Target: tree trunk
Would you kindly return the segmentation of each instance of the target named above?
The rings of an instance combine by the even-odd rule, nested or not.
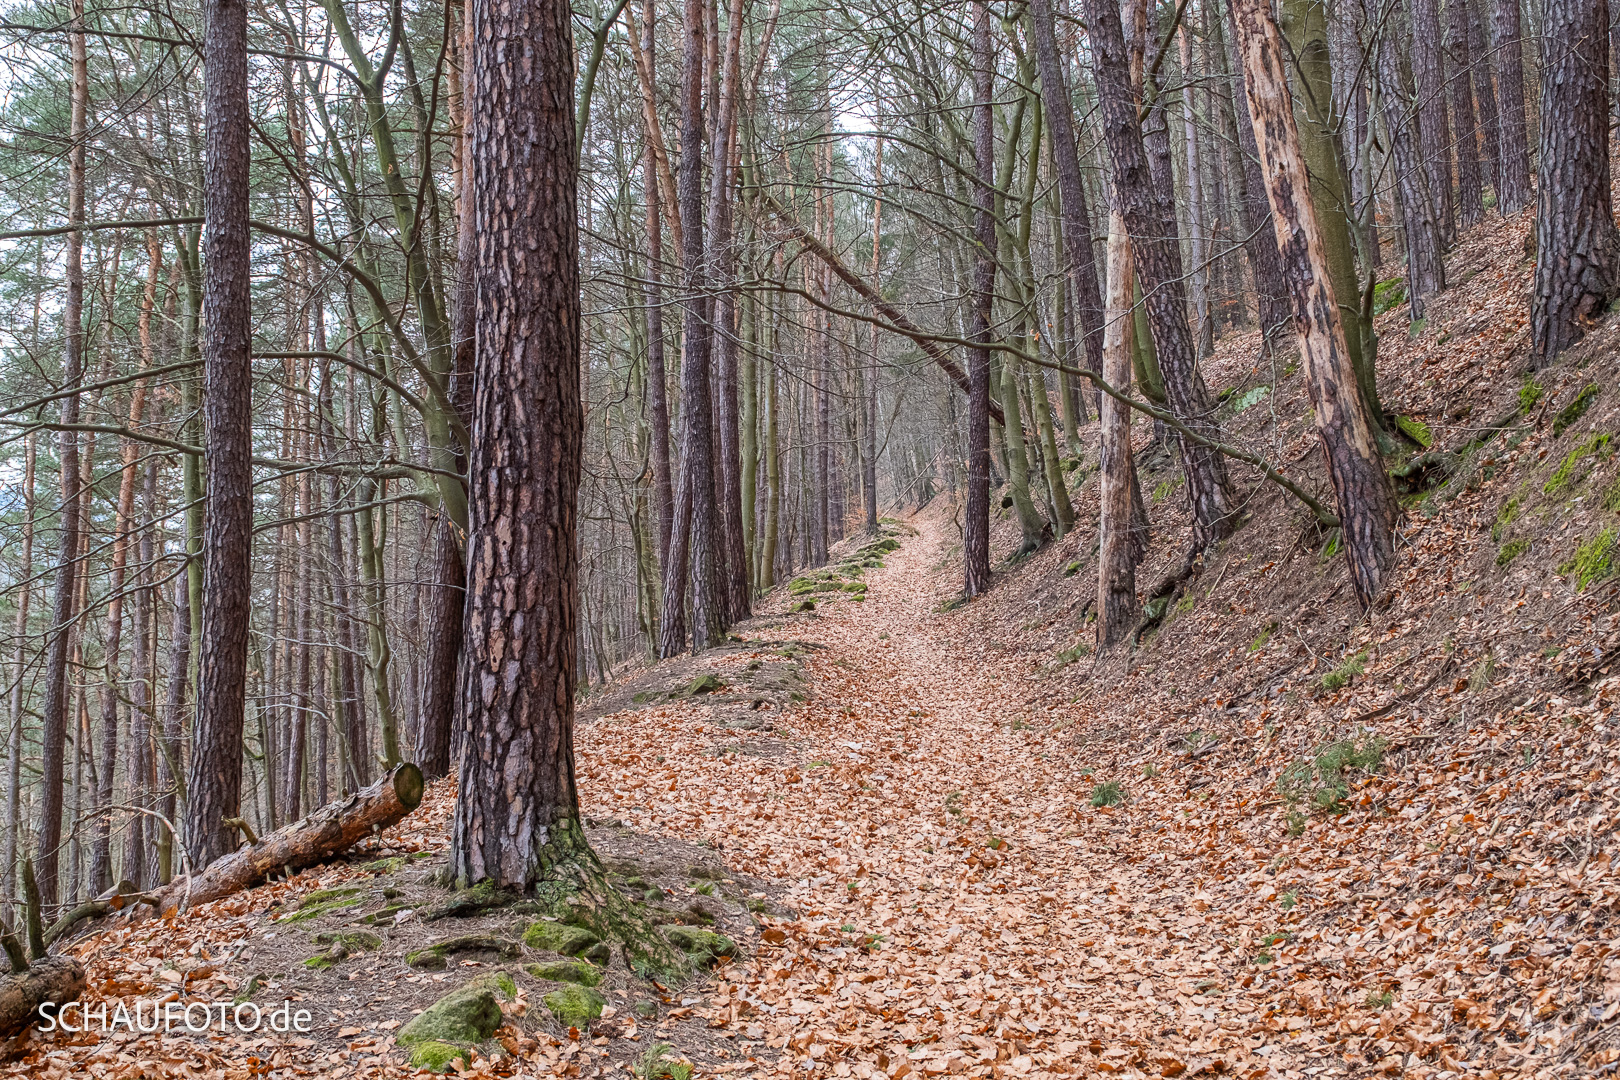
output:
[[[1396,34],[1382,32],[1376,45],[1378,76],[1381,86],[1386,131],[1389,135],[1407,255],[1407,291],[1412,322],[1424,319],[1426,302],[1446,287],[1440,234],[1418,144],[1415,113],[1411,106],[1412,96],[1401,71]]]
[[[130,910],[137,915],[154,910],[160,917],[214,901],[262,883],[271,873],[284,873],[327,862],[359,841],[396,824],[420,804],[424,786],[420,770],[407,762],[395,767],[373,784],[254,841],[185,876],[178,877],[153,897],[154,905],[136,904]]]
[[[175,835],[169,826],[180,827],[176,819],[179,783],[185,772],[182,747],[191,640],[189,584],[183,576],[175,584],[171,625],[169,665],[158,760],[157,783],[160,794],[157,809],[167,824],[160,824],[156,842],[159,884],[167,883],[174,874]]]
[[[1445,42],[1453,123],[1457,137],[1458,211],[1461,223],[1466,226],[1476,224],[1483,218],[1482,174],[1478,125],[1474,103],[1471,72],[1476,62],[1468,47],[1469,14],[1466,0],[1447,0],[1447,26]]]
[[[86,977],[84,967],[76,960],[58,957],[50,957],[33,962],[26,971],[0,977],[0,1039],[8,1040],[31,1026],[40,1019],[38,1009],[44,1003],[63,1004],[76,1000],[86,987]]]
[[[1092,223],[1080,170],[1069,89],[1063,75],[1050,0],[1031,0],[1030,11],[1044,112],[1050,131],[1052,158],[1058,181],[1065,257],[1073,290],[1075,320],[1085,348],[1085,367],[1100,373],[1103,361],[1103,302],[1097,275]]]
[[[27,635],[32,593],[35,500],[36,488],[37,445],[35,433],[24,435],[24,472],[22,492],[22,533],[18,566],[15,632],[16,645],[10,672],[7,748],[6,811],[3,855],[0,859],[0,917],[10,923],[13,896],[17,895],[15,887],[21,824],[21,763],[25,709],[24,677],[27,660]]]
[[[1149,167],[1120,16],[1114,0],[1086,0],[1085,9],[1091,34],[1105,135],[1113,162],[1114,197],[1126,223],[1170,410],[1182,423],[1210,441],[1218,440],[1219,431],[1210,419],[1213,409],[1197,369],[1193,342],[1187,319],[1182,260],[1173,224],[1173,209],[1163,206]],[[1234,524],[1234,499],[1220,454],[1177,435],[1194,518],[1193,547],[1200,552],[1230,534]]]
[[[1620,292],[1620,237],[1613,214],[1608,143],[1608,0],[1548,0],[1545,9],[1541,113],[1536,231],[1537,255],[1531,318],[1534,356],[1538,368],[1553,362],[1559,352],[1580,339],[1604,315],[1609,304]]]
[[[1411,0],[1411,54],[1422,155],[1442,243],[1449,248],[1455,238],[1451,159],[1451,129],[1447,109],[1445,63],[1438,0]]]
[[[968,476],[964,523],[964,592],[969,598],[983,594],[990,586],[989,534],[989,458],[990,352],[988,348],[995,270],[994,176],[993,55],[990,15],[986,0],[975,0],[972,11],[973,123],[975,173],[973,238],[975,242],[971,289],[970,339],[987,344],[968,351]]]
[[[1211,313],[1209,265],[1204,193],[1205,180],[1198,142],[1198,119],[1194,99],[1194,82],[1197,78],[1189,36],[1184,26],[1176,32],[1184,82],[1181,95],[1185,150],[1185,172],[1189,243],[1189,257],[1191,261],[1191,304],[1196,325],[1194,334],[1199,360],[1210,356],[1214,349],[1214,324]]]
[[[580,394],[580,317],[573,72],[569,6],[561,0],[524,0],[503,4],[474,0],[472,161],[479,243],[475,262],[478,342],[469,459],[470,517],[462,700],[464,731],[452,838],[451,873],[463,885],[483,881],[524,890],[556,866],[588,854],[579,817],[573,749],[578,603],[577,503],[584,431]],[[687,138],[682,172],[700,145]],[[688,235],[688,256],[702,247],[696,230]]]
[[[77,561],[81,527],[79,435],[69,428],[79,422],[79,396],[74,392],[62,399],[59,461],[62,493],[59,561],[55,576],[51,628],[46,664],[46,682],[41,731],[41,797],[35,868],[43,905],[57,902],[63,815],[63,789],[69,706],[69,657],[78,591]],[[85,152],[88,81],[82,0],[73,0],[69,39],[73,72],[69,160],[68,224],[81,226],[85,219]],[[83,232],[68,233],[65,268],[63,385],[75,390],[83,379]]]
[[[1134,572],[1140,557],[1132,540],[1134,516],[1133,500],[1134,474],[1129,407],[1109,395],[1101,401],[1097,648],[1102,651],[1125,639],[1139,615]],[[1108,297],[1103,377],[1111,386],[1128,393],[1131,380],[1133,323],[1131,312],[1133,295],[1131,247],[1123,217],[1116,209],[1110,219],[1107,267]]]
[[[1284,68],[1281,37],[1264,0],[1235,0],[1239,44],[1244,58],[1249,105],[1265,171],[1282,266],[1294,296],[1296,331],[1328,470],[1337,495],[1347,557],[1356,593],[1365,609],[1378,594],[1393,554],[1393,536],[1398,510],[1356,382],[1315,212],[1308,195],[1309,187]]]
[[[1501,212],[1501,128],[1497,94],[1492,73],[1499,65],[1499,60],[1492,54],[1478,5],[1489,5],[1493,0],[1459,0],[1466,18],[1468,50],[1472,61],[1471,74],[1475,97],[1478,108],[1481,140],[1482,181],[1491,186],[1498,211]]]
[[[441,515],[437,520],[433,579],[427,617],[427,643],[421,712],[415,756],[425,778],[431,781],[449,775],[451,766],[451,742],[456,710],[457,678],[463,642],[465,568],[461,546],[448,519]]]
[[[1498,192],[1499,209],[1504,213],[1514,213],[1528,205],[1531,199],[1520,4],[1520,0],[1496,0],[1493,23],[1494,51],[1498,75],[1497,90],[1500,113],[1500,176]],[[1602,4],[1606,8],[1606,0],[1590,0],[1590,5]],[[1548,66],[1555,66],[1558,62],[1555,58]],[[1545,21],[1552,23],[1550,14]],[[1550,58],[1557,54],[1547,52]]]

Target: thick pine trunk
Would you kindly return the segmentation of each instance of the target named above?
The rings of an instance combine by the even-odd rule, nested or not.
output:
[[[973,234],[975,242],[971,289],[970,339],[988,343],[995,274],[994,174],[993,57],[990,14],[985,0],[975,0],[973,11],[973,124],[975,173]],[[990,449],[989,444],[990,350],[982,346],[968,350],[967,490],[964,517],[964,592],[969,598],[983,594],[990,586],[989,529]]]
[[[1230,84],[1241,172],[1239,176],[1241,192],[1240,208],[1245,253],[1248,259],[1255,289],[1258,318],[1265,342],[1270,345],[1283,335],[1291,315],[1279,264],[1274,232],[1268,227],[1269,211],[1246,98],[1242,86],[1242,68],[1235,41],[1230,44],[1234,83]],[[1235,40],[1235,24],[1228,4],[1225,9],[1227,26]]]
[[[1396,36],[1382,33],[1377,44],[1377,67],[1382,93],[1385,123],[1390,138],[1396,186],[1407,252],[1407,290],[1412,321],[1424,319],[1426,302],[1445,288],[1440,232],[1419,147],[1416,112],[1411,108],[1411,94],[1401,71]]]
[[[1194,346],[1187,318],[1182,259],[1174,225],[1174,208],[1165,206],[1149,165],[1119,12],[1112,0],[1086,0],[1085,9],[1092,40],[1103,123],[1113,165],[1113,193],[1127,226],[1170,411],[1184,424],[1212,442],[1218,439],[1211,402],[1197,370]],[[1234,524],[1234,499],[1222,459],[1215,451],[1177,436],[1194,518],[1193,549],[1201,551],[1230,534]]]
[[[481,881],[522,889],[585,851],[574,773],[573,734],[578,605],[577,503],[584,432],[580,392],[580,320],[573,66],[569,6],[562,0],[474,1],[471,158],[476,194],[477,346],[468,473],[470,500],[462,707],[464,725],[450,871],[463,885]]]
[[[1536,229],[1537,257],[1531,319],[1533,348],[1537,366],[1549,364],[1559,352],[1581,338],[1620,293],[1620,236],[1613,216],[1608,140],[1608,0],[1548,0],[1546,7],[1541,116],[1552,119],[1541,124]]]
[[[429,591],[426,654],[424,663],[422,699],[415,757],[426,779],[434,780],[450,774],[452,737],[457,698],[457,682],[463,642],[465,585],[465,566],[461,545],[448,518],[440,515],[436,529],[433,584]]]
[[[1438,0],[1411,0],[1411,61],[1417,101],[1422,156],[1442,241],[1448,247],[1455,238],[1451,159],[1451,128],[1446,99],[1445,61]]]
[[[204,60],[206,70],[204,284],[203,311],[204,412],[208,499],[203,539],[203,599],[196,722],[187,790],[186,849],[197,867],[205,866],[235,848],[235,832],[223,822],[239,815],[251,576],[252,509],[251,432],[249,180],[246,5],[240,0],[206,0]]]
[[[1497,65],[1497,91],[1500,110],[1500,185],[1498,189],[1499,208],[1505,213],[1513,213],[1527,206],[1531,200],[1520,0],[1496,0],[1493,22],[1494,53]],[[1606,0],[1587,0],[1585,6],[1589,14],[1600,3],[1606,9]]]
[[[1283,269],[1294,299],[1296,331],[1327,466],[1337,495],[1347,558],[1357,596],[1365,608],[1377,596],[1393,552],[1393,535],[1398,509],[1374,439],[1373,429],[1359,395],[1317,223],[1283,63],[1282,40],[1264,0],[1234,0],[1238,36],[1245,67],[1249,104],[1268,182],[1268,193]]]
[[[1458,0],[1467,23],[1467,46],[1472,63],[1471,72],[1475,98],[1478,109],[1481,145],[1482,181],[1490,186],[1496,200],[1497,210],[1501,212],[1501,192],[1500,113],[1493,75],[1498,63],[1491,51],[1480,10],[1482,4],[1487,12],[1493,0]]]
[[[1110,396],[1104,396],[1101,403],[1097,645],[1100,652],[1125,639],[1139,616],[1134,573],[1140,556],[1133,540],[1134,505],[1132,495],[1135,488],[1129,406]],[[1133,272],[1130,243],[1123,217],[1117,210],[1111,215],[1107,251],[1107,309],[1103,369],[1103,380],[1122,392],[1130,391],[1134,324],[1131,316]]]

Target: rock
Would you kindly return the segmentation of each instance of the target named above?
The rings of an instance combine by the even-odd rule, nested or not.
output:
[[[641,1019],[652,1019],[658,1016],[658,1006],[656,1002],[644,999],[631,1004],[631,1013]]]
[[[696,965],[703,967],[711,966],[722,957],[736,955],[738,950],[734,942],[726,936],[711,931],[685,926],[670,926],[664,928],[664,935],[669,942],[691,958]]]
[[[688,696],[693,696],[718,691],[725,688],[723,681],[716,675],[712,673],[706,673],[697,677],[686,687],[685,692]]]
[[[515,986],[507,975],[481,977],[441,998],[399,1030],[395,1041],[412,1051],[411,1065],[443,1072],[458,1058],[467,1057],[467,1048],[491,1037],[503,1021],[496,991],[501,991],[510,996],[515,995]]]
[[[324,931],[313,934],[312,939],[315,944],[340,945],[348,949],[350,953],[380,949],[383,941],[378,935],[364,931]]]
[[[599,984],[603,976],[602,971],[594,965],[576,960],[526,964],[524,970],[535,978],[556,982],[576,984],[587,987],[593,987]]]
[[[544,995],[542,1001],[564,1028],[586,1028],[592,1020],[598,1019],[606,1003],[602,994],[592,988],[574,985]]]
[[[790,606],[789,613],[805,613],[814,612],[816,608],[815,600],[806,599],[801,601],[796,602]]]
[[[544,920],[533,922],[523,934],[523,943],[529,947],[553,952],[568,956],[577,956],[599,943],[599,939],[588,931],[581,928]]]
[[[1070,561],[1064,568],[1063,573],[1063,577],[1072,577],[1080,570],[1081,564],[1079,560]]]
[[[465,935],[443,940],[425,948],[413,951],[405,957],[408,966],[426,970],[445,970],[448,966],[448,956],[461,952],[493,952],[504,958],[516,957],[520,952],[515,942],[489,935]]]

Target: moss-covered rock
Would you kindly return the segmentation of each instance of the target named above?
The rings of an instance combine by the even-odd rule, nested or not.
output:
[[[443,940],[427,947],[407,953],[406,962],[408,966],[426,970],[445,970],[448,966],[448,957],[459,952],[492,952],[507,958],[518,956],[520,950],[515,942],[492,935],[464,935]]]
[[[497,888],[492,882],[486,880],[477,883],[468,888],[458,889],[448,901],[423,915],[424,922],[450,917],[467,917],[492,908],[509,906],[521,898],[517,895]]]
[[[576,960],[526,964],[524,970],[535,978],[556,982],[576,984],[588,987],[595,987],[602,981],[603,971],[592,964]]]
[[[564,1028],[586,1028],[590,1022],[600,1017],[606,1002],[602,994],[590,987],[571,985],[544,995],[542,1001]]]
[[[362,917],[359,922],[370,925],[376,925],[380,923],[392,923],[398,913],[412,909],[412,905],[404,903],[391,903],[376,911]]]
[[[381,948],[382,940],[378,935],[364,931],[323,931],[312,934],[312,941],[318,945],[341,945],[350,952],[373,951]]]
[[[814,600],[806,599],[794,603],[790,606],[789,613],[810,613],[816,611],[816,604]]]
[[[715,673],[705,673],[695,678],[685,689],[686,696],[694,696],[718,691],[725,688],[724,682]]]
[[[541,920],[530,924],[523,936],[523,944],[533,948],[546,950],[568,956],[578,956],[601,942],[594,933],[579,927]]]
[[[308,921],[338,911],[359,906],[363,901],[359,895],[363,890],[359,887],[314,890],[302,898],[294,912],[283,916],[279,922],[297,922]]]
[[[468,1048],[491,1037],[503,1021],[496,991],[512,993],[516,990],[509,978],[498,976],[481,977],[441,998],[399,1030],[396,1042],[412,1051],[412,1065],[443,1072],[457,1057],[464,1057]]]
[[[688,956],[697,966],[710,966],[722,957],[736,955],[737,948],[734,942],[724,935],[710,931],[686,926],[670,926],[664,928],[664,935],[670,943]]]
[[[642,999],[632,1004],[631,1009],[632,1014],[641,1019],[647,1019],[656,1018],[659,1010],[656,1002],[649,999]]]

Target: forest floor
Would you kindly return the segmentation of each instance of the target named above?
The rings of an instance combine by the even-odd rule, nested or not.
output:
[[[577,737],[579,782],[591,839],[621,883],[641,878],[669,920],[710,924],[736,940],[736,955],[690,985],[657,987],[610,969],[603,1019],[584,1035],[562,1029],[538,1003],[555,984],[523,970],[529,952],[455,954],[440,972],[409,966],[409,952],[473,929],[510,942],[522,921],[494,912],[454,927],[420,918],[445,896],[427,877],[445,860],[453,785],[433,784],[421,809],[347,858],[161,923],[98,925],[70,946],[91,970],[90,1001],[169,995],[227,1001],[261,975],[258,1001],[310,1008],[316,1028],[303,1036],[30,1035],[9,1050],[5,1075],[123,1079],[162,1075],[385,1077],[409,1073],[392,1033],[450,985],[503,965],[518,977],[504,1026],[469,1066],[477,1075],[670,1076],[978,1076],[1539,1078],[1613,1075],[1620,1066],[1620,883],[1614,875],[1620,794],[1615,725],[1620,459],[1609,443],[1620,430],[1620,329],[1606,324],[1553,370],[1524,377],[1525,217],[1474,231],[1451,257],[1452,288],[1426,324],[1408,326],[1403,305],[1381,317],[1384,405],[1416,434],[1398,459],[1406,517],[1385,603],[1369,614],[1356,609],[1332,543],[1293,502],[1247,475],[1241,530],[1161,598],[1187,547],[1175,465],[1137,436],[1155,542],[1138,580],[1160,616],[1135,647],[1098,658],[1089,651],[1096,532],[1084,525],[1025,560],[999,562],[992,592],[961,606],[958,520],[945,496],[888,528],[900,546],[835,589],[827,577],[772,593],[723,649],[635,671],[584,701]],[[1302,379],[1283,356],[1258,359],[1253,338],[1227,338],[1206,369],[1228,431],[1325,491]],[[369,918],[379,947],[312,969],[313,939]],[[1079,521],[1095,520],[1095,472],[1077,462],[1071,477]],[[1017,546],[1016,526],[999,516],[993,537],[999,558]],[[287,926],[319,889],[332,906]]]

